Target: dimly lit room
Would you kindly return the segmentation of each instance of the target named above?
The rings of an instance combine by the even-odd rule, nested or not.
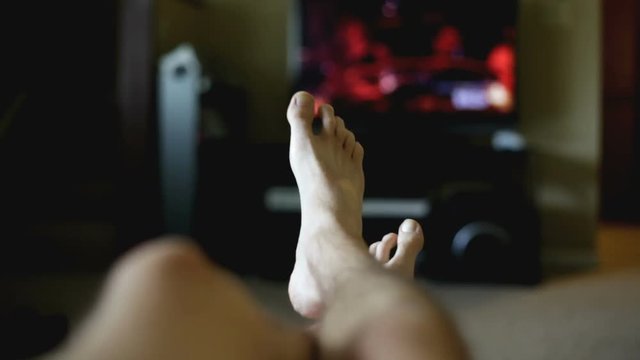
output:
[[[266,358],[459,359],[638,359],[640,349],[640,0],[274,0],[96,0],[40,3],[4,2],[0,7],[0,33],[4,54],[0,74],[0,255],[0,325],[4,338],[1,359],[250,359]]]

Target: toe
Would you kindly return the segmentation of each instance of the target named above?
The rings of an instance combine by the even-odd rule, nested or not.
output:
[[[408,219],[403,222],[400,228],[397,239],[397,249],[392,259],[384,265],[388,268],[397,271],[404,276],[408,278],[413,278],[415,270],[416,257],[422,248],[424,240],[422,231],[419,225],[415,220]]]
[[[353,154],[352,152],[352,157],[357,163],[362,164],[364,156],[364,149],[362,145],[358,142],[356,142],[356,144],[354,147]]]
[[[304,131],[307,133],[311,133],[312,125],[314,114],[314,99],[312,95],[304,91],[299,91],[293,95],[287,112],[287,117],[293,131]]]
[[[385,235],[378,246],[376,250],[376,254],[375,256],[377,260],[383,264],[388,262],[390,257],[391,251],[396,245],[397,241],[397,235],[394,233],[390,233]]]
[[[380,243],[380,241],[379,241],[372,243],[369,247],[369,252],[371,256],[375,257],[376,253],[376,250]]]
[[[348,130],[346,128],[345,123],[343,119],[339,117],[336,117],[336,121],[337,123],[335,131],[335,135],[339,146],[343,146],[345,138]]]
[[[347,131],[347,134],[345,139],[343,145],[344,150],[350,155],[352,154],[356,143],[355,136],[351,131]]]
[[[345,124],[344,119],[339,116],[336,116],[336,127],[335,132],[336,130],[336,135],[340,132],[344,131],[346,129],[346,125]]]
[[[399,261],[408,261],[415,262],[416,257],[423,247],[424,241],[423,233],[418,222],[412,219],[406,219],[400,227],[397,242],[397,250],[394,259],[397,257]]]
[[[335,116],[334,110],[332,106],[328,104],[323,104],[320,108],[320,112],[322,117],[322,121],[324,130],[324,133],[329,134],[334,134],[338,122]]]

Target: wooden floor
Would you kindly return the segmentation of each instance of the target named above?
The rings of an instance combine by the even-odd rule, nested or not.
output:
[[[640,267],[640,225],[635,225],[616,223],[601,223],[599,226],[597,240],[597,252],[599,260],[599,271],[613,271],[631,267]]]

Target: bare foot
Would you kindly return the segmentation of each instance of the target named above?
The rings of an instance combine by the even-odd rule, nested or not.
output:
[[[290,164],[298,186],[301,202],[301,226],[296,253],[296,261],[289,283],[289,296],[295,310],[306,317],[317,318],[322,313],[326,297],[331,295],[332,278],[348,266],[367,263],[372,261],[359,259],[361,253],[368,258],[366,244],[362,238],[362,204],[364,192],[364,175],[362,167],[364,151],[361,145],[356,141],[353,133],[345,128],[344,120],[335,116],[333,108],[329,105],[322,105],[319,109],[322,125],[321,131],[314,133],[312,126],[314,115],[314,98],[307,92],[298,92],[293,96],[287,112],[287,117],[291,128],[290,151]],[[350,255],[343,255],[346,246]],[[354,253],[358,259],[353,259]]]
[[[374,242],[369,246],[369,251],[372,256],[386,268],[396,272],[407,278],[414,278],[416,258],[423,246],[424,242],[424,236],[419,223],[411,219],[406,219],[399,228],[398,233],[390,233],[384,236],[381,241]],[[396,251],[393,257],[391,257],[391,250],[395,247]]]

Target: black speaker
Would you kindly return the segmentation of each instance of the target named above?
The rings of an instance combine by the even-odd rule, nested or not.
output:
[[[533,205],[523,194],[480,184],[468,185],[453,191],[442,191],[432,198],[432,210],[424,225],[427,236],[424,248],[417,260],[416,275],[440,281],[535,284],[540,280],[539,247],[539,228],[537,214]]]

